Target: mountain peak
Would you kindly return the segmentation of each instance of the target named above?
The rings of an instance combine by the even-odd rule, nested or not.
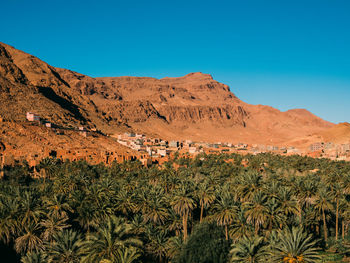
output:
[[[205,74],[201,72],[191,72],[193,73],[189,73],[181,77],[165,77],[160,80],[184,80],[191,81],[189,80],[202,81],[213,81],[213,77],[209,74]]]
[[[194,73],[190,73],[184,76],[186,78],[206,78],[206,79],[208,78],[212,80],[213,78],[210,74],[206,74],[201,72],[192,72]]]

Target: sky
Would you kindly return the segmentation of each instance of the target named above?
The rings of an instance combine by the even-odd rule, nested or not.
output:
[[[53,66],[70,69],[93,77],[102,76],[146,76],[158,78],[182,76],[191,72],[201,72],[211,74],[213,78],[230,86],[231,91],[242,100],[248,103],[270,105],[283,111],[294,108],[304,108],[321,117],[334,123],[350,121],[350,0],[222,0],[210,1],[178,0],[174,1],[132,0],[116,1],[98,0],[44,0],[1,0],[1,17],[0,41],[38,57]]]

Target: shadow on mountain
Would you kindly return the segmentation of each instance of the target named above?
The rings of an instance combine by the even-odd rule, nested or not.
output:
[[[56,94],[54,90],[52,88],[48,87],[38,87],[39,92],[47,98],[56,103],[62,108],[69,111],[69,112],[73,114],[75,118],[84,122],[86,122],[86,120],[82,115],[79,110],[79,109],[76,105],[64,98]]]

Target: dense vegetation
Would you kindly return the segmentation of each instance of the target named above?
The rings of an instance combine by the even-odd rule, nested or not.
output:
[[[30,169],[27,164],[5,167],[0,189],[0,247],[1,261],[30,263],[49,262],[173,262],[177,263],[224,262],[330,262],[345,259],[350,256],[349,226],[350,222],[350,163],[325,160],[297,156],[285,157],[267,154],[242,156],[234,155],[201,155],[194,159],[178,157],[162,166],[143,167],[138,161],[119,164],[115,163],[110,167],[99,165],[93,166],[83,162],[65,162],[55,159],[44,159],[38,167]],[[38,179],[33,176],[40,171],[42,176]]]

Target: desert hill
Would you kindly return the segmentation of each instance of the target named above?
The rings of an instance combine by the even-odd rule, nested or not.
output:
[[[300,109],[283,112],[268,106],[247,104],[235,96],[227,85],[217,82],[208,74],[198,73],[191,73],[182,77],[158,79],[147,77],[111,77],[93,78],[73,71],[53,67],[33,56],[0,42],[0,82],[1,102],[0,116],[6,119],[18,121],[24,120],[25,112],[32,111],[53,122],[62,125],[95,127],[109,134],[114,134],[127,130],[132,130],[168,139],[188,139],[212,142],[221,141],[273,144],[282,144],[295,138],[321,132],[334,126],[334,124],[327,122],[305,110]]]
[[[349,143],[350,141],[350,123],[341,123],[331,128],[321,132],[319,135],[322,136],[323,140],[323,141],[327,142],[340,143]]]

